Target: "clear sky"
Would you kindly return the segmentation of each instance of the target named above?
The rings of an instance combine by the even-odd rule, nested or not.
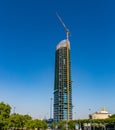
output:
[[[38,118],[42,118],[49,117],[50,113],[50,98],[53,97],[54,79],[55,48],[59,41],[65,39],[65,30],[56,16],[56,10],[58,12],[71,32],[70,43],[71,41],[71,60],[73,87],[72,98],[73,96],[73,110],[74,118],[87,118],[89,113],[94,113],[92,112],[99,111],[104,105],[109,113],[115,113],[115,44],[115,0],[30,0],[0,0],[0,101],[10,104],[14,108],[15,106],[15,112],[23,114],[29,114],[33,117]]]

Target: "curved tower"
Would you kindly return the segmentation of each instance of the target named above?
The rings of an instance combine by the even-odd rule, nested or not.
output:
[[[67,121],[72,119],[72,97],[71,74],[70,57],[70,43],[68,39],[64,40],[63,40],[56,46],[55,63],[55,73],[54,90],[54,121],[64,120],[68,120]]]

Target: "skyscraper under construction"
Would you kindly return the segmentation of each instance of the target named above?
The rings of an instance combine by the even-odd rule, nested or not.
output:
[[[59,15],[57,14],[58,17],[62,24],[66,30],[66,39],[61,41],[56,47],[55,62],[55,73],[54,90],[54,121],[64,120],[68,120],[67,121],[72,119],[72,93],[71,78],[71,74],[70,57],[70,43],[68,39],[69,31],[66,27]]]

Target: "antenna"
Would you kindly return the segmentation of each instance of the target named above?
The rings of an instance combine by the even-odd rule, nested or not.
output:
[[[58,18],[62,24],[65,29],[66,33],[66,35],[67,41],[70,35],[70,32],[68,28],[67,28],[65,24],[57,12],[56,13],[56,14]]]

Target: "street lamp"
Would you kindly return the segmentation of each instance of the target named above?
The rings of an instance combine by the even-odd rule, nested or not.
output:
[[[49,122],[49,126],[51,129],[51,125],[53,121],[52,112],[53,108],[52,107],[52,102],[53,98],[50,98],[50,102],[51,100],[50,105],[50,118],[48,122]]]
[[[91,114],[89,114],[90,124],[90,130],[91,130]],[[90,111],[91,111],[90,107],[89,110]]]
[[[76,112],[74,112],[74,120],[76,120]]]
[[[68,121],[66,119],[66,130],[68,130]]]

